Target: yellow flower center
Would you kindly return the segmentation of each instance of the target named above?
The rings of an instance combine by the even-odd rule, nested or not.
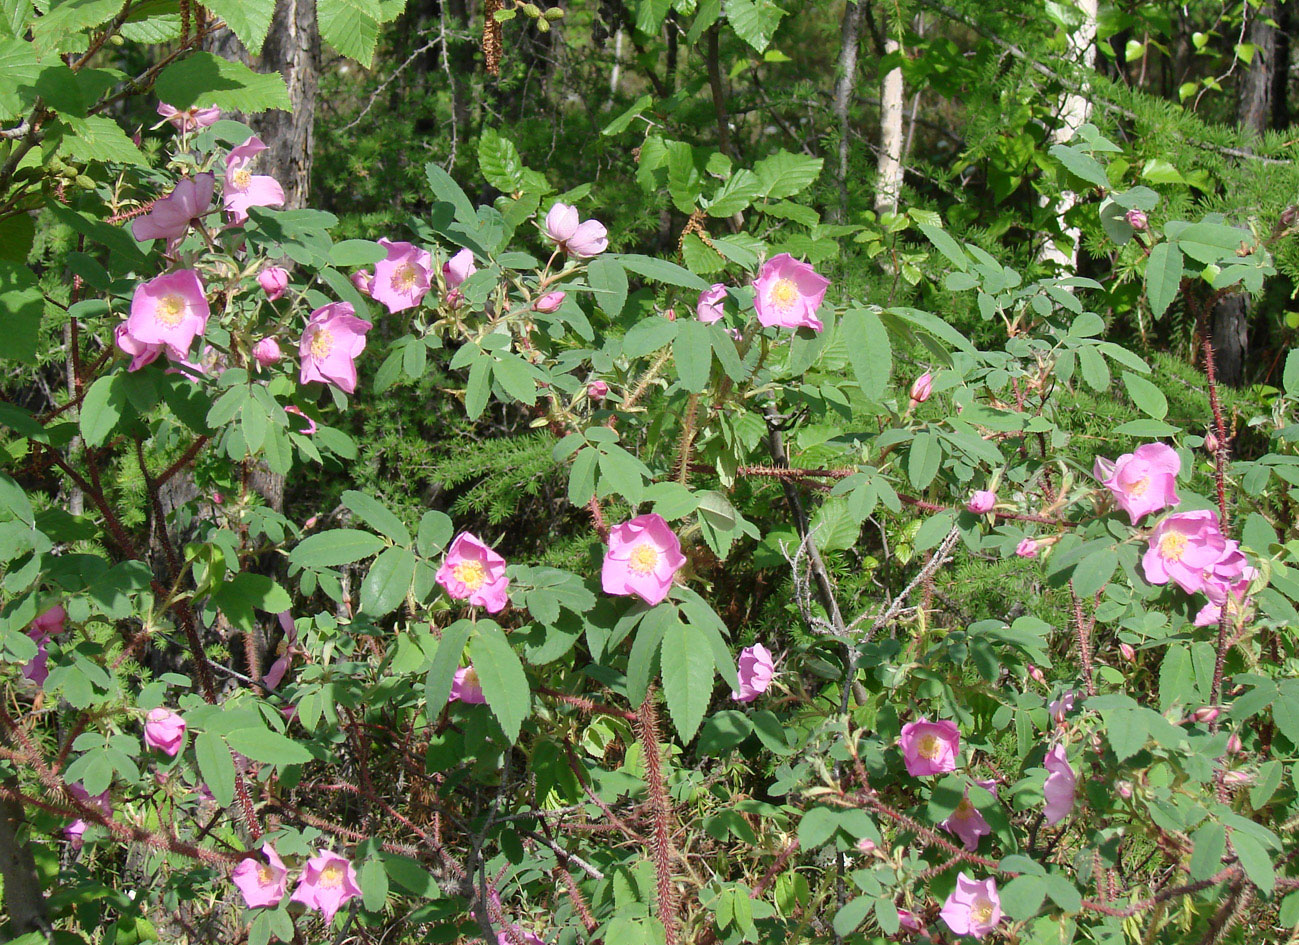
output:
[[[796,284],[788,278],[782,278],[775,283],[770,292],[770,300],[780,309],[786,311],[793,307],[799,298],[799,294]]]
[[[632,571],[638,574],[643,575],[653,572],[658,565],[660,558],[659,550],[647,543],[642,543],[635,548],[630,557],[629,566]]]
[[[480,681],[475,669],[468,667],[462,679],[462,688],[480,688]]]
[[[1129,485],[1128,491],[1131,496],[1138,497],[1143,495],[1149,487],[1150,483],[1149,477],[1144,477]]]
[[[960,820],[966,820],[974,816],[975,811],[972,805],[967,798],[962,798],[954,812],[953,816]]]
[[[250,186],[252,177],[251,171],[245,167],[241,167],[236,170],[231,175],[234,186],[240,190],[245,190]]]
[[[186,310],[185,300],[179,295],[172,293],[163,297],[159,300],[154,314],[156,320],[168,326],[173,327],[177,326],[185,316]]]
[[[275,880],[274,872],[271,866],[265,864],[258,867],[257,874],[259,883],[264,886],[272,884]]]
[[[311,357],[316,360],[322,360],[328,357],[334,346],[335,341],[333,333],[327,328],[318,328],[312,338],[309,347]]]
[[[419,274],[415,267],[409,264],[402,264],[393,273],[391,280],[391,285],[394,291],[403,292],[408,292],[415,288],[418,280]]]
[[[1160,555],[1168,561],[1180,561],[1186,549],[1187,538],[1184,534],[1177,532],[1170,532],[1162,537],[1160,543]]]
[[[942,751],[942,744],[939,738],[933,734],[926,734],[920,738],[917,749],[919,754],[926,759],[932,761],[938,758]]]
[[[331,862],[321,870],[319,880],[319,885],[325,888],[334,889],[338,888],[342,885],[344,878],[344,869],[336,862]]]
[[[985,898],[979,898],[972,905],[970,911],[971,918],[979,925],[987,925],[991,923],[994,908],[992,902]]]
[[[453,570],[454,577],[472,591],[476,591],[485,583],[487,575],[483,563],[476,560],[466,560],[457,564]]]

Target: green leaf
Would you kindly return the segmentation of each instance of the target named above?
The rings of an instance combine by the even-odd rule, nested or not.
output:
[[[938,471],[942,457],[942,449],[938,437],[925,431],[916,436],[908,453],[907,463],[910,482],[918,490],[923,490],[932,482]]]
[[[478,676],[487,703],[511,744],[517,741],[522,723],[530,711],[530,687],[521,663],[501,628],[491,621],[480,621],[476,626],[476,632],[469,640],[469,652],[472,665]]]
[[[374,616],[383,616],[395,610],[407,596],[414,576],[416,561],[414,554],[408,548],[394,547],[386,550],[377,557],[362,584],[360,596],[361,610]]]
[[[692,625],[676,621],[668,626],[664,635],[660,659],[664,693],[675,728],[684,743],[689,743],[698,729],[711,698],[714,667],[714,660],[709,643],[700,630]]]
[[[224,59],[207,52],[196,52],[168,66],[159,74],[154,91],[159,99],[179,109],[214,106],[226,111],[256,113],[271,109],[292,110],[285,82],[278,73],[258,73],[237,61]]]
[[[275,0],[204,0],[204,6],[221,18],[242,43],[247,50],[254,55],[259,55],[270,26],[275,8]]]
[[[425,712],[430,719],[435,719],[446,705],[454,679],[455,672],[460,666],[461,656],[475,626],[470,620],[460,620],[443,630],[425,684]]]
[[[1049,154],[1058,160],[1075,176],[1103,189],[1107,189],[1111,186],[1104,169],[1097,160],[1078,148],[1058,143],[1049,149]]]
[[[703,724],[696,747],[697,752],[704,756],[716,756],[740,744],[753,732],[753,725],[744,713],[736,710],[724,710],[714,714]]]
[[[320,37],[342,55],[355,60],[367,69],[371,66],[378,37],[380,22],[373,14],[383,7],[370,0],[317,0],[317,18]]]
[[[847,937],[863,922],[872,909],[874,902],[870,897],[860,896],[848,902],[837,910],[832,923],[835,933],[841,937]]]
[[[1166,417],[1168,410],[1168,405],[1166,397],[1158,387],[1147,379],[1128,371],[1124,371],[1122,376],[1124,384],[1133,403],[1143,412],[1157,420],[1162,420]]]
[[[1178,247],[1167,240],[1156,245],[1151,251],[1147,262],[1145,278],[1146,291],[1152,313],[1157,319],[1165,312],[1178,293],[1183,272],[1183,256]]]
[[[596,294],[596,300],[602,310],[612,318],[616,318],[621,312],[626,302],[628,291],[628,283],[625,271],[616,258],[606,254],[596,258],[589,263],[587,270],[587,283]]]
[[[1117,549],[1106,547],[1093,552],[1084,557],[1074,569],[1072,580],[1075,593],[1082,598],[1089,598],[1107,584],[1118,562]]]
[[[726,17],[737,36],[759,53],[766,52],[781,18],[787,14],[771,0],[727,0],[725,7]]]
[[[840,338],[847,349],[851,366],[864,395],[871,400],[880,400],[886,392],[892,363],[892,353],[889,335],[878,315],[868,310],[858,308],[847,311],[839,325]]]
[[[479,139],[478,156],[480,170],[489,184],[503,193],[513,195],[524,190],[524,165],[518,150],[512,141],[503,137],[494,128],[484,128]]]
[[[1017,921],[1029,919],[1039,911],[1047,891],[1047,884],[1043,877],[1026,874],[1014,878],[1000,891],[1002,906],[1008,916]]]
[[[737,171],[727,180],[722,183],[709,203],[707,210],[708,215],[716,218],[728,217],[749,207],[755,197],[761,193],[761,183],[753,172],[742,169]]]
[[[429,900],[441,898],[441,891],[435,879],[418,861],[402,855],[384,851],[379,854],[389,878],[399,886],[413,894]]]
[[[225,736],[230,748],[255,761],[280,766],[290,764],[303,764],[311,761],[313,757],[305,747],[285,735],[263,728],[244,728],[230,732]]]
[[[126,386],[120,373],[100,377],[91,386],[82,401],[80,421],[80,430],[88,446],[98,446],[104,443],[122,416],[127,406]]]
[[[371,496],[354,490],[346,490],[341,497],[342,504],[368,525],[400,545],[408,545],[412,542],[409,533],[400,519],[393,513]]]
[[[1261,842],[1253,836],[1238,830],[1233,832],[1232,841],[1237,857],[1247,876],[1260,890],[1267,894],[1271,893],[1275,886],[1276,879],[1271,857]]]
[[[234,800],[235,770],[230,750],[220,736],[213,732],[205,731],[197,736],[194,743],[196,757],[200,773],[217,803],[223,807],[228,807]]]
[[[611,121],[602,129],[601,134],[605,136],[610,136],[618,134],[627,129],[635,118],[652,104],[653,100],[651,95],[645,94],[635,104]]]
[[[1284,391],[1289,397],[1299,399],[1299,348],[1288,352],[1285,364],[1282,383]]]
[[[782,150],[754,164],[754,170],[760,185],[759,195],[770,200],[778,200],[792,196],[807,188],[819,177],[825,159],[795,154]],[[733,3],[728,5],[728,16],[732,7]]]
[[[425,165],[425,173],[432,193],[439,201],[452,205],[457,221],[468,224],[475,220],[476,216],[473,206],[464,192],[451,176],[436,163],[430,162]]]
[[[520,358],[504,351],[494,358],[493,375],[510,398],[530,406],[536,403],[536,386],[535,379],[528,364]]]
[[[300,567],[318,568],[343,566],[371,556],[388,547],[384,541],[371,533],[357,529],[335,529],[311,536],[298,544],[289,555],[290,564]]]
[[[619,254],[615,258],[625,269],[660,283],[703,291],[710,285],[687,269],[666,260],[638,254]]]
[[[676,338],[673,343],[673,354],[682,385],[692,393],[699,393],[707,386],[712,366],[712,340],[709,326],[694,319],[687,319],[682,321]]]
[[[637,708],[644,702],[655,659],[667,628],[672,622],[680,622],[675,606],[667,603],[660,603],[643,618],[637,627],[628,660],[627,677],[627,692],[629,704]]]
[[[454,535],[454,526],[452,520],[445,513],[435,510],[428,510],[421,518],[417,532],[416,545],[419,554],[428,557],[443,551]]]

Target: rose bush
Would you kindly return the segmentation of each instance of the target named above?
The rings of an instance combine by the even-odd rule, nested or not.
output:
[[[689,197],[703,220],[747,212],[750,225],[676,261],[613,251],[620,238],[517,161],[483,164],[503,197],[478,208],[437,164],[427,165],[430,211],[400,232],[335,242],[329,213],[281,209],[283,188],[251,168],[264,145],[243,126],[190,106],[220,89],[197,87],[166,114],[176,135],[151,173],[103,164],[113,178],[61,208],[91,240],[75,261],[66,397],[44,412],[2,405],[11,470],[0,475],[3,799],[27,822],[11,846],[31,863],[5,878],[8,898],[33,881],[42,903],[13,930],[28,940],[147,937],[154,922],[213,923],[223,941],[326,940],[356,931],[399,940],[646,943],[972,938],[1017,941],[1218,940],[1249,914],[1278,930],[1299,922],[1292,762],[1299,738],[1292,485],[1299,355],[1269,416],[1249,418],[1268,450],[1238,461],[1212,379],[1210,416],[1172,418],[1147,361],[1105,339],[1084,279],[1026,278],[915,213],[948,290],[974,293],[1004,338],[983,351],[933,312],[854,298],[798,255],[833,235],[780,207],[812,185],[821,162],[782,151]],[[250,485],[259,468],[284,476],[316,466],[349,484],[364,446],[343,430],[364,396],[425,375],[433,358],[461,385],[437,390],[474,418],[512,418],[547,436],[564,490],[544,531],[581,530],[586,556],[566,568],[435,508],[407,521],[378,494],[352,489],[306,522],[286,517]],[[1216,269],[1173,279],[1206,310],[1216,292],[1274,274],[1266,245],[1215,220],[1131,223],[1112,238]],[[933,582],[966,558],[997,561],[1037,591],[955,625]],[[1074,384],[1129,401],[1141,413],[1102,443],[1074,442],[1058,392]],[[751,622],[744,608],[775,587],[783,622]],[[103,475],[131,468],[143,512]],[[1154,212],[1153,191],[1135,187],[1106,198]],[[1206,421],[1217,433],[1211,464],[1194,457]],[[165,505],[168,486],[190,475],[197,488]],[[888,566],[861,556],[875,528]],[[654,147],[640,165],[653,183]]]

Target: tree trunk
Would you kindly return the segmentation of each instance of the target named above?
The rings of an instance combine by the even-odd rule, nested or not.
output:
[[[1058,240],[1047,240],[1039,254],[1039,260],[1054,263],[1070,274],[1076,271],[1081,231],[1077,228],[1063,223],[1064,216],[1077,202],[1077,194],[1066,190],[1054,204],[1053,212],[1061,222],[1062,233]],[[1092,70],[1095,59],[1095,39],[1097,31],[1098,0],[1078,0],[1077,7],[1082,16],[1082,22],[1069,37],[1067,57],[1085,70]],[[1079,91],[1066,91],[1060,98],[1060,121],[1049,137],[1048,146],[1067,143],[1090,117],[1091,103],[1085,88]],[[1043,201],[1044,207],[1050,203],[1049,199]]]
[[[1290,124],[1289,97],[1289,77],[1291,62],[1291,39],[1290,32],[1294,25],[1292,6],[1293,0],[1286,0],[1278,5],[1276,19],[1279,27],[1275,32],[1275,51],[1272,75],[1272,127],[1278,129],[1287,128]]]
[[[19,937],[25,933],[48,929],[44,894],[31,851],[19,834],[24,822],[24,811],[18,803],[0,799],[0,878],[3,882],[4,906],[14,931]],[[17,779],[5,779],[5,786],[15,791],[18,787]]]
[[[836,215],[836,222],[843,223],[847,218],[849,197],[847,183],[851,130],[849,124],[849,113],[858,73],[857,65],[861,36],[861,26],[865,11],[865,0],[851,0],[845,7],[841,27],[841,44],[833,106],[840,135],[838,151],[838,177],[839,203]]]
[[[877,165],[878,182],[874,205],[875,213],[897,212],[903,177],[902,153],[904,140],[903,135],[903,115],[904,93],[902,72],[899,67],[887,72],[882,80],[880,119],[880,147]],[[890,37],[885,40],[885,55],[897,52],[901,47],[897,40]]]
[[[1245,42],[1254,46],[1254,55],[1243,71],[1237,97],[1237,122],[1240,127],[1260,136],[1266,131],[1273,114],[1273,77],[1276,58],[1277,29],[1269,23],[1276,13],[1276,4],[1269,2],[1254,10],[1246,31]],[[1243,293],[1233,293],[1220,300],[1213,312],[1212,335],[1218,381],[1238,387],[1244,383],[1244,368],[1248,350],[1249,297]]]
[[[320,45],[314,0],[279,0],[273,21],[260,58],[260,71],[278,71],[285,77],[292,106],[291,112],[275,110],[254,117],[252,123],[269,148],[261,157],[263,169],[277,178],[285,189],[286,209],[304,208],[309,193],[314,139],[313,128],[319,79]]]

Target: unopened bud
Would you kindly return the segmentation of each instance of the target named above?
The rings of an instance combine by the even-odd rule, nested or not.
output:
[[[278,362],[282,356],[281,348],[273,337],[266,337],[257,342],[252,351],[253,357],[259,367],[266,368]]]
[[[870,855],[877,849],[877,845],[873,841],[868,838],[862,838],[856,843],[856,848],[861,854]]]
[[[1221,442],[1215,432],[1210,431],[1205,435],[1204,445],[1206,450],[1212,454],[1216,454],[1220,448]]]
[[[929,372],[925,372],[917,378],[913,383],[910,390],[910,399],[913,405],[925,402],[930,396],[932,388],[932,374]]]
[[[222,493],[218,491],[214,491],[211,498],[214,504],[220,505],[224,503],[224,497]]]
[[[1122,798],[1127,799],[1131,798],[1133,791],[1133,787],[1130,781],[1119,781],[1116,785],[1117,791]]]
[[[534,303],[535,310],[545,314],[552,313],[558,309],[566,297],[566,293],[562,291],[554,291],[544,295]]]
[[[1027,670],[1029,675],[1032,679],[1040,684],[1045,684],[1045,677],[1043,671],[1038,667],[1032,664],[1028,664]]]
[[[274,301],[282,297],[287,289],[289,281],[288,271],[280,267],[267,267],[258,276],[258,282],[265,293],[268,300]]]
[[[366,295],[370,294],[373,277],[369,271],[362,270],[352,274],[350,278],[353,284],[359,292]]]
[[[1120,643],[1119,648],[1121,656],[1128,662],[1135,662],[1135,658],[1136,656],[1134,648],[1128,643]]]
[[[1241,740],[1238,734],[1233,732],[1228,739],[1226,747],[1228,753],[1236,754],[1241,752],[1243,748]]]
[[[1221,715],[1221,710],[1216,707],[1203,707],[1193,711],[1191,718],[1197,722],[1208,724],[1216,720]]]
[[[588,386],[587,391],[589,397],[594,400],[602,399],[608,395],[609,391],[607,383],[602,380],[592,381]]]
[[[675,321],[677,316],[676,317],[675,309],[670,307],[664,311],[664,317],[669,321]]]
[[[1126,214],[1126,220],[1131,227],[1137,231],[1143,231],[1147,229],[1148,225],[1148,219],[1146,213],[1138,209],[1131,209]]]

